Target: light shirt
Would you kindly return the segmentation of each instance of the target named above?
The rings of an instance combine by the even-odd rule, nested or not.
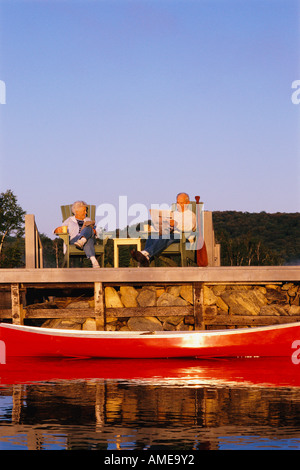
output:
[[[63,221],[62,226],[67,226],[68,228],[68,232],[70,236],[70,240],[71,240],[77,235],[80,233],[78,222],[78,221],[74,215]],[[88,217],[87,217],[85,218],[84,218],[83,222],[92,220]]]
[[[192,232],[196,230],[196,216],[194,212],[188,209],[182,212],[177,210],[173,212],[173,216],[174,220],[177,224],[175,224],[174,231],[175,232]]]

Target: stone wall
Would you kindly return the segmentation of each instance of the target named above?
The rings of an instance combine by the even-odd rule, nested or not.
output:
[[[193,304],[193,285],[145,285],[138,286],[105,287],[106,331],[133,331],[194,330]],[[283,323],[297,321],[300,314],[300,283],[279,283],[277,284],[249,285],[203,285],[204,321],[207,329],[212,329],[216,325],[223,327],[234,325],[233,317],[243,321],[236,321],[238,325],[251,326],[253,317],[270,318],[269,325],[280,317]],[[96,330],[96,322],[93,316],[94,301],[93,297],[87,298],[55,298],[52,303],[54,308],[65,308],[70,309],[70,317],[66,319],[56,319],[46,320],[42,325],[47,327]],[[91,317],[80,318],[80,309],[87,309],[91,309]],[[141,316],[128,315],[128,309],[139,309]],[[172,308],[169,315],[165,313],[168,310],[163,307],[175,307],[177,313],[172,315]],[[165,312],[163,316],[155,314],[158,310]],[[76,309],[76,317],[72,317],[72,309]],[[143,310],[147,310],[146,315]]]
[[[287,283],[282,285],[270,284],[256,286],[240,285],[224,286],[226,285],[210,286],[211,287],[204,286],[204,301],[205,305],[213,307],[215,313],[227,313],[233,315],[300,315],[299,301],[300,289],[299,285],[291,283]]]

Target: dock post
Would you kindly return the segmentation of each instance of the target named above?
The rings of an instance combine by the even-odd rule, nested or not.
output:
[[[35,218],[33,214],[26,214],[25,217],[25,263],[27,269],[43,268],[43,249],[42,244],[35,221]]]
[[[20,302],[20,297],[19,284],[11,284],[11,297],[12,317],[12,323],[22,325],[24,324],[24,313],[23,308]]]
[[[96,329],[99,330],[104,330],[105,328],[105,313],[104,296],[104,292],[103,283],[101,282],[95,282],[94,285],[94,309],[96,324]]]
[[[205,329],[204,318],[204,300],[203,287],[203,283],[199,282],[195,282],[194,284],[193,282],[194,305],[194,314],[195,326],[195,330],[203,330]]]

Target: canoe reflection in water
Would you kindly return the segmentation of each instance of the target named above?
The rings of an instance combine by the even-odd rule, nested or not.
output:
[[[1,366],[0,373],[0,384],[31,383],[40,381],[90,379],[108,379],[149,381],[159,384],[181,384],[188,386],[207,384],[229,384],[233,383],[254,385],[300,387],[300,368],[289,357],[251,358],[184,359],[93,359],[59,358],[33,358],[29,357],[23,358],[18,357],[14,358],[8,358],[7,363]]]
[[[181,359],[164,360],[74,359],[55,359],[15,358],[0,366],[0,448],[83,449],[174,449],[178,450],[219,449],[233,441],[236,447],[247,438],[248,442],[257,439],[261,446],[268,438],[272,444],[288,440],[291,446],[300,446],[299,398],[300,386],[300,366],[293,364],[290,358],[217,359],[213,360]],[[5,405],[1,407],[2,399]]]

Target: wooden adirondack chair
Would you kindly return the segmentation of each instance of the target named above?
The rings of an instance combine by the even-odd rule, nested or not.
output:
[[[200,200],[196,196],[196,201],[191,201],[190,203],[191,209],[196,215],[197,222],[196,229],[194,233],[195,237],[195,242],[190,244],[183,233],[181,238],[177,242],[172,244],[163,251],[160,255],[165,256],[169,256],[180,255],[181,262],[181,266],[185,267],[189,265],[197,266],[197,237],[199,233],[203,236],[204,231],[203,226],[203,203],[198,201]],[[172,206],[172,210],[176,210],[176,202]],[[188,243],[188,249],[186,248]]]
[[[65,254],[63,263],[63,267],[66,265],[68,269],[70,266],[70,257],[85,257],[84,251],[78,249],[73,245],[69,243],[69,234],[56,234],[64,241],[65,247]],[[107,242],[108,238],[102,240],[98,239],[95,240],[95,250],[96,258],[101,257],[101,267],[104,267],[105,246]],[[73,215],[72,210],[72,204],[61,206],[62,221]],[[87,205],[87,216],[91,218],[91,220],[95,220],[96,206],[94,205]]]

